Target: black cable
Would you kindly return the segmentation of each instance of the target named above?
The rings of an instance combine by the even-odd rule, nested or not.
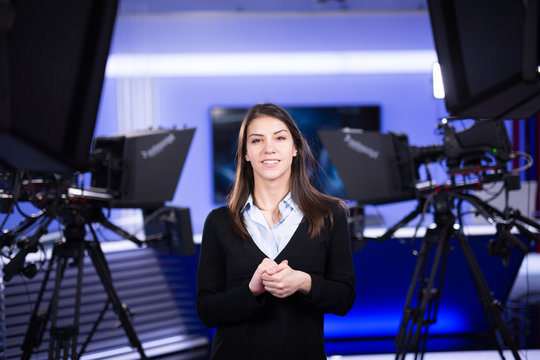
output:
[[[13,211],[13,204],[11,204],[10,207],[9,211],[6,214],[3,220],[1,225],[0,226],[0,232],[2,232],[4,227]]]
[[[3,221],[1,226],[0,227],[0,231],[2,231],[10,216],[13,212],[14,204],[13,197],[13,191],[12,193],[12,200],[10,204],[10,206]],[[15,181],[15,179],[13,179],[13,174],[11,174],[11,187],[12,189]]]
[[[418,256],[418,251],[414,249],[414,245],[417,234],[421,225],[422,224],[429,209],[430,204],[435,196],[437,195],[437,191],[434,191],[429,194],[424,203],[422,206],[421,216],[415,228],[415,230],[412,237],[411,238],[411,252],[414,256]]]
[[[21,172],[24,176],[25,171],[21,170],[17,170],[14,185],[12,192],[14,206],[15,206],[20,214],[26,218],[31,218],[31,215],[26,214],[20,207],[19,204],[19,197],[21,194],[21,189],[23,182],[21,178]]]
[[[24,244],[19,251],[3,269],[4,273],[4,280],[9,281],[16,273],[20,272],[23,267],[25,259],[28,253],[36,251],[39,243],[39,239],[47,232],[47,227],[54,218],[43,214],[44,219],[34,234],[31,235],[27,240],[26,244]]]

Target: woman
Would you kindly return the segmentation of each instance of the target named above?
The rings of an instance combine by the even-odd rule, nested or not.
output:
[[[325,312],[344,316],[354,303],[354,274],[344,202],[320,193],[309,184],[305,162],[314,160],[309,147],[290,115],[281,107],[271,104],[258,104],[249,109],[240,129],[238,140],[236,180],[227,205],[214,210],[208,215],[204,227],[197,279],[197,308],[200,319],[207,327],[217,327],[213,340],[211,359],[275,360],[280,359],[325,359],[323,323]]]

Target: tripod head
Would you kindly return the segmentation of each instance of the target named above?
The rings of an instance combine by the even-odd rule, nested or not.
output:
[[[454,201],[459,200],[458,208],[463,201],[470,204],[476,213],[484,218],[496,228],[496,239],[492,240],[488,246],[488,251],[491,255],[500,257],[506,263],[510,253],[510,248],[515,248],[524,253],[530,252],[530,247],[515,235],[517,233],[532,242],[540,242],[540,225],[535,221],[522,215],[520,211],[508,207],[502,211],[490,205],[476,196],[469,193],[470,190],[481,190],[485,183],[477,181],[473,182],[451,185],[440,185],[421,191],[416,208],[391,227],[381,236],[373,238],[365,237],[362,232],[351,232],[351,238],[353,245],[353,250],[357,251],[364,247],[367,241],[383,242],[393,237],[396,232],[407,225],[420,215],[421,218],[416,227],[412,240],[413,242],[426,214],[433,208],[434,221],[437,226],[453,225],[458,220],[460,232],[462,229],[462,215],[460,210],[455,214],[456,205]]]
[[[3,268],[5,282],[9,281],[15,274],[20,273],[28,277],[33,277],[37,272],[37,268],[33,262],[25,263],[27,255],[44,249],[41,242],[43,235],[47,234],[49,225],[54,221],[58,221],[62,226],[63,237],[62,242],[83,242],[86,232],[86,227],[94,223],[98,223],[111,230],[125,239],[129,239],[137,245],[142,246],[144,242],[113,224],[105,217],[104,212],[111,196],[104,192],[84,191],[73,186],[70,180],[54,174],[45,174],[35,177],[21,175],[18,171],[11,173],[2,173],[4,177],[11,178],[9,187],[0,190],[3,195],[3,201],[11,202],[7,208],[18,209],[23,218],[17,225],[10,229],[3,231],[0,235],[0,248],[9,261]],[[22,211],[20,205],[23,201],[30,203],[40,210],[35,214],[29,215]],[[8,212],[5,216],[4,224],[12,213]]]

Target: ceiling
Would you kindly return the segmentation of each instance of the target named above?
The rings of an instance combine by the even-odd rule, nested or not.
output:
[[[335,11],[402,11],[425,10],[427,0],[119,0],[119,14],[153,14],[183,12],[312,12]]]

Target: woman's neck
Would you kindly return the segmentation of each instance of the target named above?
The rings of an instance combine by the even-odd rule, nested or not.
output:
[[[290,190],[289,184],[284,184],[264,183],[262,184],[255,184],[253,196],[255,203],[260,210],[264,210],[273,212],[278,211],[279,203],[283,200]]]

